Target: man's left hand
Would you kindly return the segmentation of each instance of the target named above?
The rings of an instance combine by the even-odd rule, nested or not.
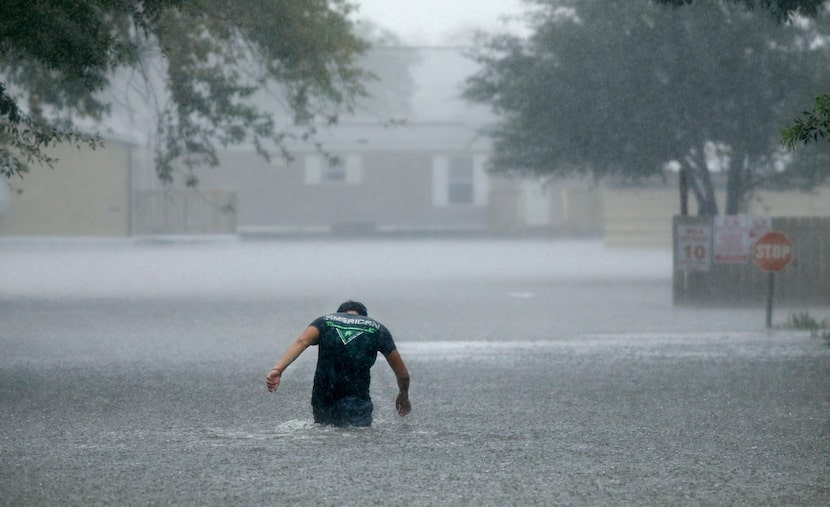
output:
[[[396,402],[396,407],[397,411],[400,416],[404,416],[408,415],[411,411],[411,404],[409,400],[408,395],[402,393],[397,396]]]

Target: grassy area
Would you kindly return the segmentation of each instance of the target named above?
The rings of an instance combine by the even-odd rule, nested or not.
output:
[[[819,321],[807,312],[793,313],[788,316],[787,321],[784,327],[792,329],[809,330],[812,337],[817,337],[823,339],[830,346],[830,321],[826,319]]]

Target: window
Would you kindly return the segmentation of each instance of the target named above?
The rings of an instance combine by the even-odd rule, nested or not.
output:
[[[310,185],[329,184],[327,183],[353,185],[360,184],[362,179],[362,158],[358,155],[350,155],[326,156],[315,154],[306,156],[305,161],[305,184]]]
[[[432,199],[434,207],[457,206],[487,206],[489,190],[489,182],[484,169],[485,157],[481,155],[466,156],[459,154],[452,156],[436,154],[432,160]]]
[[[342,157],[334,156],[324,160],[321,175],[321,182],[345,182],[347,178],[346,160]]]
[[[473,159],[470,157],[456,157],[449,160],[448,183],[448,202],[451,204],[472,204],[474,200],[474,172]]]

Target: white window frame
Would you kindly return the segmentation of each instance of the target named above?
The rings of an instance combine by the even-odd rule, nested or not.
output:
[[[436,207],[459,206],[487,206],[489,197],[489,177],[485,169],[486,157],[482,155],[435,155],[432,161],[432,180],[433,186],[432,190],[433,204]],[[449,189],[451,184],[450,169],[451,159],[467,157],[472,157],[473,166],[472,183],[472,202],[460,203],[454,203],[450,201],[450,193]]]

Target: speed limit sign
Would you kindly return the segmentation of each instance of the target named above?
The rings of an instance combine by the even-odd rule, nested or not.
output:
[[[712,229],[710,225],[700,225],[680,224],[677,226],[676,247],[676,266],[679,271],[709,271],[711,267],[712,250]]]

